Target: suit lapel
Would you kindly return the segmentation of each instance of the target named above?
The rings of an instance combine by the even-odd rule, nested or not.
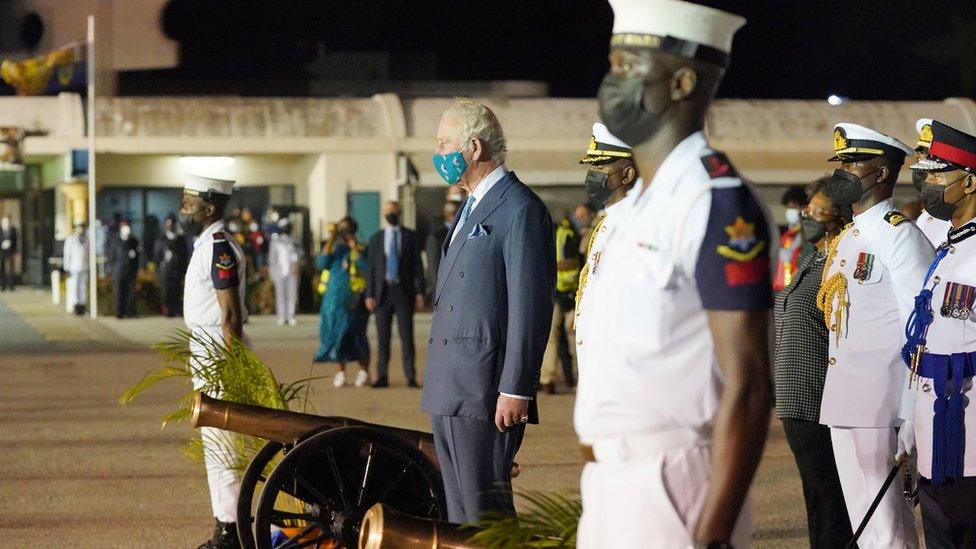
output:
[[[445,242],[446,251],[441,263],[442,274],[438,273],[435,303],[443,288],[443,284],[453,271],[454,264],[467,240],[467,236],[473,228],[489,217],[504,201],[504,196],[514,180],[514,172],[509,172],[483,197],[481,202],[469,216],[453,241],[450,240],[454,228],[460,216],[459,212]]]

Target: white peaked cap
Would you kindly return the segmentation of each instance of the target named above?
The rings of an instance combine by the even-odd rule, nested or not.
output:
[[[626,149],[631,149],[631,147],[615,136],[614,136],[604,124],[600,123],[594,123],[592,127],[592,137],[598,144],[609,145]]]
[[[711,47],[727,54],[731,52],[733,34],[747,22],[743,17],[717,9],[680,0],[609,0],[614,12],[613,34],[631,34],[670,37]]]
[[[901,162],[907,155],[914,154],[914,150],[897,139],[861,125],[850,123],[839,123],[834,126],[833,132],[835,156],[829,160],[833,161],[843,159],[843,155],[854,155],[885,156]]]
[[[195,196],[208,193],[227,195],[231,195],[235,181],[231,180],[218,179],[191,174],[184,174],[184,192]]]

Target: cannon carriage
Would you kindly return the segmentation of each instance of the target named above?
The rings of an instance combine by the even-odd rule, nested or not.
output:
[[[396,524],[398,539],[426,538],[423,532],[439,532],[443,542],[445,532],[456,532],[452,537],[460,540],[464,537],[448,524],[444,493],[433,437],[430,433],[372,424],[349,418],[321,416],[222,401],[198,392],[192,407],[193,427],[211,427],[264,439],[268,441],[255,455],[243,474],[237,514],[237,527],[243,549],[262,549],[312,547],[357,547],[371,539],[373,547],[384,538],[383,528],[377,529],[377,514],[384,510],[390,525]],[[446,545],[438,542],[434,540],[414,539],[418,547],[462,547],[461,541]],[[371,521],[366,521],[368,532],[362,526],[368,512],[375,507]],[[404,525],[416,524],[416,532],[404,531]],[[389,541],[394,536],[389,532],[385,536]]]

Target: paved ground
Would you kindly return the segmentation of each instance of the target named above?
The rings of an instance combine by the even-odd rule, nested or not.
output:
[[[153,318],[129,320],[76,318],[50,304],[49,294],[27,290],[0,295],[0,547],[192,547],[207,533],[212,523],[203,469],[180,452],[193,431],[183,423],[160,431],[160,420],[187,387],[166,383],[123,408],[117,404],[117,396],[160,362],[148,346],[183,325],[180,320]],[[803,503],[796,471],[779,424],[775,422],[753,493],[757,518],[756,547],[806,547]],[[571,424],[572,394],[540,397],[543,425],[530,428],[518,460],[527,470],[516,482],[518,489],[576,490],[581,463]],[[372,422],[426,430],[427,417],[419,412],[419,391],[403,388],[403,375],[394,366],[391,381],[396,387],[384,391],[352,388],[334,389],[328,379],[315,383],[312,401],[320,414],[353,416]],[[267,361],[281,382],[307,377],[316,343],[316,316],[301,317],[296,328],[278,328],[270,317],[256,317],[246,326],[258,356]],[[430,317],[417,317],[417,342],[426,341]],[[316,365],[313,375],[332,374]],[[417,344],[422,366],[424,346]]]

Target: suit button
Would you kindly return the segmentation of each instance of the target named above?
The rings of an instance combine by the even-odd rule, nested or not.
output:
[[[853,234],[854,237],[859,236],[859,231],[858,229],[854,229],[852,234]]]
[[[464,278],[464,273],[462,272],[460,272],[459,275],[460,278]]]
[[[449,305],[448,310],[450,312],[452,312],[454,310],[453,305]]]
[[[931,388],[929,384],[927,383],[925,383],[922,388],[923,392],[927,393],[931,391]]]
[[[431,337],[428,341],[428,344],[432,344],[433,340]]]
[[[831,365],[835,365],[836,363],[836,359],[832,357],[829,360],[829,364]]]
[[[580,338],[576,340],[577,345],[582,345],[583,343],[582,339]]]
[[[447,339],[443,339],[442,342],[442,344],[446,346],[448,342]]]
[[[840,266],[842,267],[846,265],[846,260],[844,259],[843,258],[840,262]]]

